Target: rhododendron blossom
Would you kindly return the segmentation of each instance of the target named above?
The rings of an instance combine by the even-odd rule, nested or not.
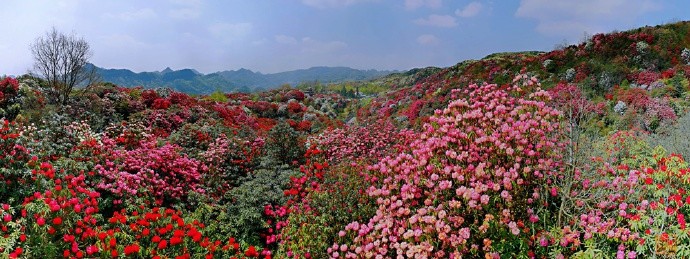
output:
[[[141,147],[133,150],[114,150],[110,159],[105,164],[95,167],[103,178],[97,185],[98,189],[108,190],[117,196],[125,198],[129,195],[143,195],[142,192],[152,196],[158,199],[169,198],[179,199],[184,197],[191,191],[202,193],[205,191],[197,187],[201,179],[201,173],[207,170],[206,166],[195,159],[189,158],[179,153],[179,148],[173,145],[168,144],[158,147],[155,142],[141,142]]]
[[[345,230],[353,236],[352,243],[337,251],[349,258],[376,255],[413,257],[456,258],[469,254],[477,255],[496,251],[492,247],[507,240],[497,235],[502,228],[518,238],[528,238],[530,234],[525,229],[525,222],[539,218],[534,213],[542,207],[541,197],[526,203],[528,196],[545,197],[549,175],[558,168],[558,147],[554,133],[559,127],[560,112],[547,107],[544,102],[549,100],[549,94],[538,89],[524,98],[515,98],[509,93],[523,91],[519,86],[501,88],[495,84],[469,85],[465,90],[453,90],[453,96],[469,96],[452,102],[443,110],[439,110],[424,127],[419,139],[411,144],[411,152],[385,158],[373,167],[388,176],[381,186],[373,186],[368,189],[369,196],[377,197],[378,211],[367,223],[357,223]],[[529,87],[538,86],[534,78],[519,78]],[[487,227],[494,229],[492,233],[486,232]],[[334,248],[331,257],[338,257]]]

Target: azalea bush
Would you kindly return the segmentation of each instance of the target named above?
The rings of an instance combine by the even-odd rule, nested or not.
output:
[[[17,99],[19,92],[19,83],[16,79],[9,77],[5,77],[0,80],[0,118],[14,119],[18,114],[21,107]]]
[[[208,169],[204,164],[179,152],[179,147],[170,144],[158,145],[155,139],[140,142],[139,148],[131,150],[113,148],[104,164],[97,165],[95,169],[101,179],[95,183],[95,187],[112,195],[116,204],[126,201],[131,201],[135,198],[149,199],[159,205],[165,204],[169,205],[177,201],[185,199],[190,192],[204,193],[204,189],[200,188],[202,174]],[[106,140],[112,144],[114,140]]]
[[[560,113],[546,106],[544,102],[549,100],[549,94],[540,90],[528,94],[526,99],[513,97],[510,93],[520,93],[526,90],[518,86],[502,88],[496,85],[473,85],[453,92],[457,100],[431,118],[429,124],[425,124],[419,140],[412,143],[411,152],[385,158],[373,168],[387,176],[381,185],[367,188],[368,194],[377,199],[378,209],[373,217],[363,222],[353,222],[344,229],[346,233],[341,242],[328,249],[330,257],[349,256],[420,256],[444,258],[449,257],[495,255],[526,255],[535,249],[534,236],[550,218],[549,197],[557,196],[557,188],[548,180],[558,168],[557,139],[552,133],[558,129]],[[527,78],[517,78],[525,83],[527,89],[536,87],[536,80]],[[460,93],[468,98],[460,98]]]
[[[318,146],[326,160],[331,164],[342,163],[347,164],[356,161],[360,164],[368,164],[377,162],[381,159],[390,154],[404,150],[412,140],[416,137],[410,130],[399,130],[389,121],[382,120],[365,126],[348,126],[341,128],[334,128],[326,130],[318,135],[311,137],[309,141],[313,144]]]
[[[360,168],[347,166],[332,167],[320,157],[322,153],[317,149],[311,149],[307,151],[309,158],[307,164],[301,168],[303,175],[291,178],[290,189],[284,192],[289,199],[285,206],[266,206],[265,214],[277,221],[272,229],[275,233],[267,239],[267,244],[278,242],[279,248],[276,255],[280,257],[295,258],[323,258],[328,256],[327,250],[334,241],[346,233],[341,230],[352,221],[363,221],[373,216],[376,209],[375,199],[371,197],[361,188],[377,181]]]
[[[570,216],[569,224],[542,236],[540,242],[542,246],[551,248],[551,256],[602,257],[615,254],[619,258],[632,258],[645,257],[653,255],[661,257],[686,257],[688,252],[686,226],[685,218],[688,214],[684,206],[688,198],[686,192],[688,166],[681,156],[673,154],[669,156],[662,147],[652,148],[632,132],[619,132],[609,137],[601,148],[604,152],[599,156],[593,157],[590,168],[577,173],[574,180],[579,184],[569,190],[569,198],[574,201],[566,214]]]
[[[33,158],[28,148],[21,144],[20,137],[24,132],[17,123],[8,121],[4,119],[0,119],[0,166],[0,182],[5,187],[0,190],[0,201],[16,201],[33,190],[25,184],[31,179],[25,164]]]

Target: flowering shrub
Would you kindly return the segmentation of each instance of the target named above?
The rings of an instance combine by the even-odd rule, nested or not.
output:
[[[284,98],[288,99],[294,99],[301,102],[302,101],[305,99],[305,94],[301,91],[297,89],[292,89],[294,90],[291,90],[284,95]]]
[[[130,200],[135,197],[145,198],[149,197],[154,198],[157,204],[168,204],[172,201],[183,199],[191,192],[204,193],[203,189],[198,186],[202,178],[201,174],[207,170],[206,166],[198,161],[179,153],[179,147],[168,144],[159,147],[154,139],[140,143],[138,148],[131,150],[116,149],[112,151],[111,155],[105,163],[96,166],[96,171],[103,178],[95,185],[98,189],[106,191],[119,199]]]
[[[295,130],[286,122],[279,123],[270,130],[265,140],[263,163],[267,165],[289,165],[298,164],[303,161],[305,149],[305,138],[303,134]]]
[[[151,107],[155,101],[155,100],[160,98],[160,97],[156,91],[151,89],[148,89],[141,92],[141,98],[143,99],[143,103],[148,107]]]
[[[415,137],[411,131],[398,131],[390,121],[379,121],[373,124],[365,126],[348,126],[341,128],[329,129],[318,135],[310,138],[309,142],[318,146],[326,160],[332,164],[343,163],[348,164],[356,161],[359,164],[367,165],[371,163],[375,163],[394,152],[399,152],[407,148]]]
[[[559,257],[574,251],[573,256],[592,256],[599,257],[616,254],[617,258],[635,258],[639,256],[684,257],[688,254],[687,236],[684,232],[687,210],[683,209],[687,196],[685,192],[688,166],[679,155],[666,156],[662,147],[653,150],[631,132],[622,131],[614,134],[604,141],[603,156],[593,158],[590,168],[576,173],[574,178],[577,184],[568,188],[568,198],[573,201],[568,208],[570,215],[574,215],[570,224],[555,232],[542,236],[542,246],[552,248]]]
[[[222,134],[216,138],[200,156],[204,165],[208,166],[208,170],[203,174],[202,181],[203,188],[208,195],[214,198],[220,198],[233,187],[239,186],[241,178],[247,176],[258,162],[258,158],[264,145],[264,140],[261,138],[257,138],[252,141],[249,141],[238,138],[229,138]]]
[[[386,175],[382,185],[367,189],[368,194],[377,199],[378,209],[375,216],[365,223],[353,222],[345,228],[344,243],[334,245],[328,251],[331,257],[348,256],[397,255],[409,257],[421,256],[441,258],[458,258],[463,255],[512,255],[525,254],[536,245],[532,236],[542,225],[539,220],[549,220],[550,215],[544,205],[555,192],[549,185],[548,179],[557,167],[556,140],[552,132],[558,129],[559,112],[544,105],[550,98],[547,92],[538,90],[525,99],[512,97],[509,93],[524,91],[516,85],[503,90],[495,85],[469,85],[465,90],[454,90],[454,95],[465,94],[469,99],[454,101],[430,119],[419,139],[412,144],[412,152],[386,158],[372,168]],[[535,88],[535,81],[527,79],[527,87]]]
[[[654,82],[660,79],[660,74],[655,72],[647,71],[643,71],[637,74],[636,82],[641,85],[650,85]]]
[[[19,84],[17,80],[13,78],[9,77],[6,77],[1,80],[0,81],[0,105],[2,105],[6,103],[15,96],[16,96],[19,91]],[[0,108],[5,108],[1,106],[0,106]]]
[[[248,108],[255,113],[262,117],[272,118],[275,117],[276,113],[277,113],[278,105],[276,104],[264,101],[258,101],[256,102],[248,100],[249,101],[243,101],[242,104],[246,107]]]
[[[684,48],[681,52],[681,57],[685,64],[690,65],[690,49],[686,48]]]
[[[592,114],[596,112],[595,105],[585,98],[581,90],[576,85],[570,84],[560,83],[548,91],[552,99],[549,103],[565,113],[563,114],[575,123],[579,123],[579,121],[589,114]]]
[[[216,104],[212,106],[212,110],[216,112],[218,116],[224,120],[225,126],[232,128],[239,128],[245,126],[253,128],[257,128],[258,126],[253,118],[247,115],[245,111],[239,106],[227,106],[220,104]]]
[[[153,208],[149,209],[138,207],[130,211],[121,210],[116,212],[99,231],[97,235],[98,241],[93,249],[100,252],[101,256],[116,257],[120,255],[153,258],[224,258],[260,257],[255,246],[248,246],[245,251],[233,237],[227,237],[221,240],[212,239],[205,233],[206,224],[198,221],[185,219],[179,211],[167,208]]]
[[[54,258],[61,255],[65,257],[75,256],[79,257],[90,256],[95,253],[91,241],[95,236],[100,218],[98,211],[98,201],[99,193],[88,188],[85,183],[85,174],[68,174],[63,177],[58,177],[56,170],[48,163],[42,163],[31,171],[33,182],[26,183],[44,187],[46,191],[36,192],[25,198],[22,203],[13,208],[7,204],[3,204],[0,214],[4,214],[2,226],[2,232],[7,234],[0,238],[0,249],[4,250],[4,255],[13,258],[21,257],[26,258],[38,257],[47,258]]]
[[[298,102],[294,101],[290,101],[289,103],[288,101],[287,111],[292,114],[300,113],[306,110],[306,107],[302,108],[304,107]]]
[[[669,101],[667,98],[663,99],[657,98],[653,98],[650,103],[646,108],[644,116],[644,121],[646,128],[651,131],[655,131],[658,127],[667,127],[671,125],[677,118],[674,110],[669,105]]]
[[[9,77],[4,77],[0,82],[0,118],[14,119],[14,118],[19,112],[20,105],[17,102],[16,98],[19,93],[19,83],[16,79]]]
[[[169,108],[171,104],[171,103],[169,100],[161,98],[156,98],[158,99],[155,99],[152,105],[152,108],[155,109],[162,109],[164,110]]]
[[[308,160],[300,169],[303,175],[291,177],[290,189],[284,192],[289,199],[285,206],[267,206],[264,213],[278,221],[268,230],[275,230],[273,235],[267,237],[267,244],[279,241],[279,248],[276,254],[279,257],[325,258],[327,249],[335,240],[344,234],[343,228],[352,221],[363,221],[373,216],[376,209],[375,199],[368,196],[362,187],[378,180],[370,178],[369,172],[355,166],[342,165],[334,167],[323,161],[324,153],[313,147],[305,152]]]
[[[309,132],[309,131],[311,128],[311,121],[306,120],[299,122],[290,119],[286,120],[286,121],[290,127],[294,129],[296,131]]]
[[[8,204],[1,204],[0,210],[3,220],[0,224],[2,235],[0,239],[0,255],[11,258],[56,258],[61,256],[68,258],[113,258],[121,255],[154,258],[188,258],[201,256],[205,258],[228,257],[246,258],[259,257],[259,253],[254,246],[241,246],[231,236],[221,240],[210,239],[204,232],[205,224],[195,220],[185,220],[180,212],[172,209],[135,207],[128,214],[126,210],[117,211],[105,223],[99,211],[99,193],[92,190],[87,186],[84,174],[73,175],[68,174],[64,177],[57,177],[55,169],[48,163],[42,163],[31,171],[36,184],[45,186],[46,191],[27,196],[21,204],[15,207]]]

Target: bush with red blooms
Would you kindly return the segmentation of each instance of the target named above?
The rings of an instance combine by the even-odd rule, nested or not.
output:
[[[4,186],[0,190],[0,201],[7,201],[13,199],[20,199],[23,190],[27,190],[27,185],[26,164],[31,158],[28,148],[20,144],[19,139],[23,133],[18,123],[8,121],[4,119],[0,119],[0,185]]]
[[[50,163],[32,163],[31,182],[25,183],[45,190],[36,192],[24,198],[22,202],[11,205],[3,204],[0,214],[6,214],[4,223],[0,223],[4,237],[0,237],[0,249],[13,252],[9,254],[9,258],[54,258],[59,256],[70,257],[83,257],[94,253],[92,246],[98,228],[102,218],[99,212],[98,202],[100,194],[89,188],[86,184],[86,177],[83,173],[77,174],[63,174],[56,171]]]
[[[6,77],[1,80],[0,81],[0,108],[4,108],[3,105],[5,103],[10,99],[17,95],[19,91],[19,84],[17,80],[13,78],[9,77]]]
[[[270,118],[275,117],[276,113],[278,109],[278,105],[274,103],[272,103],[265,101],[254,101],[248,100],[246,101],[242,101],[242,105],[243,105],[248,108],[253,112],[257,114],[262,117]]]
[[[147,107],[151,107],[155,101],[156,100],[160,98],[160,97],[156,91],[151,89],[146,89],[148,90],[143,90],[141,93],[141,97],[143,101],[143,102]]]
[[[140,206],[133,209],[117,211],[105,223],[99,208],[100,194],[89,187],[84,180],[88,178],[83,174],[74,175],[68,174],[60,178],[51,164],[42,163],[32,170],[34,184],[43,186],[47,191],[34,193],[18,205],[2,204],[0,210],[3,220],[0,224],[0,231],[4,234],[0,239],[0,253],[10,258],[56,258],[61,256],[67,258],[113,258],[122,255],[130,257],[163,258],[189,258],[193,257],[214,258],[243,257],[252,258],[260,255],[254,246],[248,246],[245,251],[232,237],[222,240],[213,240],[204,234],[206,225],[196,220],[184,219],[180,211],[155,207],[150,209]],[[262,252],[266,258],[270,258],[270,253]]]
[[[301,91],[297,89],[292,89],[294,90],[291,90],[284,95],[284,98],[289,99],[287,100],[294,99],[300,102],[304,100],[305,98],[305,94]]]
[[[309,132],[312,124],[311,121],[306,120],[299,122],[297,122],[291,119],[286,120],[286,121],[290,127],[297,131],[305,132]]]
[[[17,80],[13,78],[9,77],[4,77],[0,82],[0,118],[4,118],[12,120],[19,114],[21,108],[21,104],[18,97],[19,93],[19,84]]]
[[[288,102],[287,109],[291,114],[295,114],[300,113],[306,110],[306,107],[303,107],[300,103],[295,101],[290,101],[292,102]]]
[[[151,106],[151,108],[156,109],[161,109],[165,110],[169,108],[171,104],[171,103],[168,99],[162,98],[156,98]]]
[[[116,211],[103,227],[101,227],[96,235],[97,239],[96,248],[103,255],[115,255],[136,256],[148,258],[202,258],[259,257],[259,253],[254,246],[249,246],[244,249],[234,238],[228,237],[222,240],[214,240],[206,234],[206,224],[193,220],[185,219],[180,211],[168,208],[152,208],[136,207],[135,209]],[[266,258],[271,258],[268,253]]]

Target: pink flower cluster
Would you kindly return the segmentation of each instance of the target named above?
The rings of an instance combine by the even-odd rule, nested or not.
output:
[[[463,90],[453,90],[453,96],[467,96],[452,102],[443,110],[437,110],[416,141],[411,144],[411,151],[385,158],[373,168],[386,176],[382,185],[369,187],[368,194],[377,198],[378,211],[367,223],[354,222],[347,227],[342,238],[346,243],[333,245],[330,256],[336,258],[343,256],[347,258],[381,256],[449,258],[459,258],[463,256],[498,256],[494,246],[518,238],[529,240],[528,221],[536,228],[540,217],[536,213],[544,204],[545,197],[549,195],[548,179],[558,167],[559,156],[554,152],[559,149],[554,132],[559,129],[560,112],[544,105],[551,98],[547,92],[539,90],[535,78],[521,77],[516,80],[536,90],[525,98],[514,97],[513,93],[524,92],[525,88],[517,86],[500,87],[493,84],[471,85]]]
[[[96,166],[97,173],[104,178],[97,184],[97,188],[109,191],[118,196],[126,197],[128,195],[151,195],[160,201],[165,198],[181,199],[192,191],[203,193],[203,189],[198,187],[202,173],[208,169],[204,164],[181,153],[178,146],[168,144],[158,147],[155,141],[142,141],[140,147],[132,150],[114,150],[106,162]]]
[[[375,163],[394,152],[400,151],[409,147],[415,136],[411,131],[404,130],[399,132],[390,121],[380,120],[373,124],[365,126],[352,126],[341,128],[330,129],[320,134],[309,139],[310,143],[316,144],[323,153],[329,163],[334,164],[341,161],[353,162],[366,158],[371,162]]]

